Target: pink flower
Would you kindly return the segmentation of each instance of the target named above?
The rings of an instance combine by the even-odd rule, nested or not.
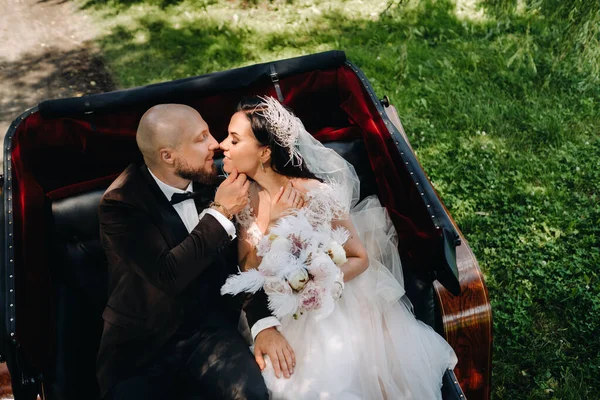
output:
[[[288,237],[291,243],[291,248],[292,248],[291,252],[295,257],[299,256],[301,251],[305,248],[306,244],[299,235],[292,234]]]
[[[322,297],[324,293],[323,289],[315,285],[313,281],[309,281],[305,287],[300,293],[301,307],[306,310],[315,310],[320,308],[322,304]]]
[[[274,294],[291,294],[292,290],[287,282],[275,277],[267,277],[263,286],[264,291],[267,295]]]
[[[317,280],[325,280],[334,273],[337,273],[338,268],[334,265],[332,261],[325,253],[319,252],[311,261],[309,269],[310,274]]]

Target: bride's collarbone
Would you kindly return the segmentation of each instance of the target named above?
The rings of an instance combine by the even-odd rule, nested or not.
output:
[[[270,223],[270,213],[273,200],[267,190],[257,185],[254,192],[250,196],[252,207],[256,225],[264,232],[268,227]],[[303,194],[306,195],[311,191],[319,187],[321,182],[315,179],[303,178],[293,178],[291,180],[295,188]]]

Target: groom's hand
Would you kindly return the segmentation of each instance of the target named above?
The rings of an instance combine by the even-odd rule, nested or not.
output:
[[[244,209],[248,201],[248,196],[249,182],[245,174],[239,174],[236,168],[229,175],[219,186],[216,192],[214,200],[225,207],[230,214],[236,214]]]
[[[256,361],[262,371],[266,366],[264,358],[264,354],[268,355],[272,363],[276,377],[280,379],[282,371],[285,378],[289,378],[293,372],[295,365],[295,355],[293,350],[287,341],[283,336],[275,327],[265,329],[258,333],[255,340],[254,353]]]

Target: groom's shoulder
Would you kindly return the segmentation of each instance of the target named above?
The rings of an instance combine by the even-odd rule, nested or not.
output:
[[[100,204],[113,200],[128,203],[140,196],[144,196],[144,180],[141,173],[142,166],[132,163],[114,180],[104,193]]]

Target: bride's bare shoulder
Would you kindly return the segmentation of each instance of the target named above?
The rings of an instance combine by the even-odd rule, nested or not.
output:
[[[322,183],[318,180],[314,179],[312,179],[294,178],[293,183],[294,187],[302,192],[307,193],[314,189],[319,187]]]

